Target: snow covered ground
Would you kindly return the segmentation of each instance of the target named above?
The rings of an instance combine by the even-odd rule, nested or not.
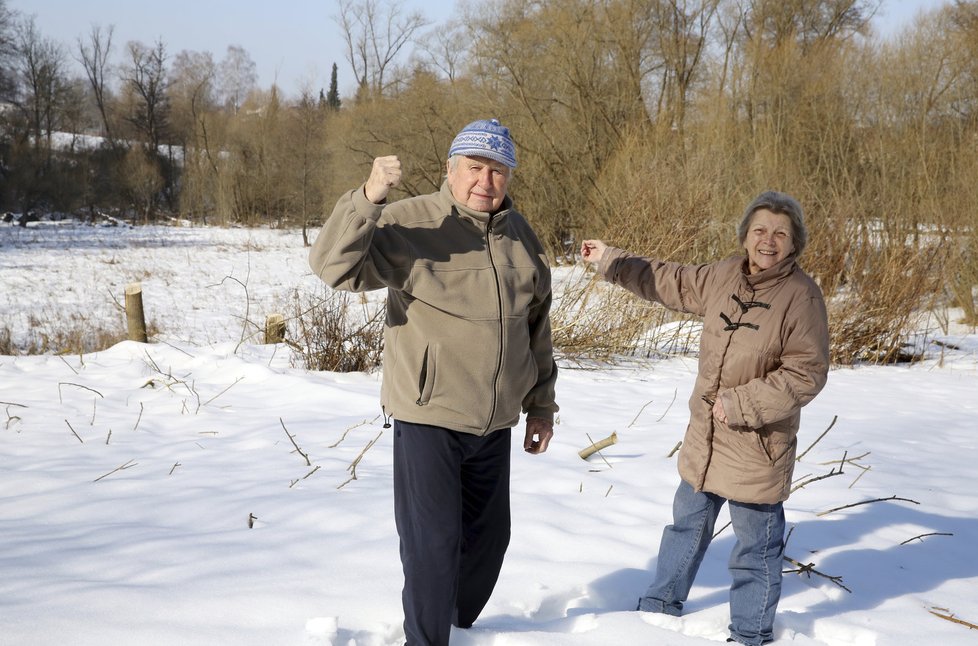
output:
[[[298,367],[287,346],[262,346],[255,322],[285,307],[294,293],[320,294],[323,288],[309,272],[299,232],[237,229],[36,226],[0,225],[0,326],[20,340],[64,324],[125,328],[120,304],[126,283],[141,281],[149,327],[158,330],[148,345],[126,342],[83,356],[0,356],[0,645],[284,645],[382,646],[401,643],[400,573],[391,502],[391,432],[383,430],[378,401],[381,374],[310,373]],[[829,473],[846,457],[843,473],[797,489],[786,505],[791,533],[786,554],[818,574],[787,574],[776,627],[777,643],[848,645],[975,644],[978,636],[978,333],[954,328],[921,364],[834,369],[825,390],[803,413],[799,450],[811,449],[795,468],[798,483]],[[513,447],[513,538],[496,592],[474,628],[453,634],[452,646],[690,645],[723,642],[727,635],[727,559],[733,539],[729,528],[719,534],[708,554],[682,619],[632,611],[650,578],[678,478],[672,449],[682,437],[696,360],[679,357],[649,362],[595,367],[561,366],[557,435],[546,455],[531,456]],[[614,432],[619,442],[585,462],[577,451]]]

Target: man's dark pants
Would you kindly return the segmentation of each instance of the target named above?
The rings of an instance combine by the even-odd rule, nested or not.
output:
[[[394,463],[393,467],[395,517],[405,581],[402,596],[405,618],[404,627],[407,646],[447,646],[452,624],[465,628],[470,627],[485,606],[496,583],[510,538],[510,507],[509,494],[511,429],[500,430],[482,437],[431,426],[394,421]]]

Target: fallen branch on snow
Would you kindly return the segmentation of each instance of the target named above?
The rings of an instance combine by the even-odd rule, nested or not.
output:
[[[845,452],[840,463],[838,471],[833,467],[829,473],[807,479],[803,481],[791,488],[789,494],[793,493],[797,490],[802,488],[811,483],[831,477],[843,474],[843,470],[842,465],[845,464],[847,452]]]
[[[852,590],[842,583],[842,577],[825,574],[816,570],[813,563],[803,564],[796,560],[784,555],[783,560],[796,566],[797,569],[791,570],[785,570],[784,573],[813,574],[827,579],[848,592],[852,594]]]
[[[973,623],[956,618],[948,609],[943,608],[934,607],[928,610],[932,614],[942,619],[966,626],[970,629],[978,630],[978,624]]]
[[[880,498],[863,501],[842,506],[830,509],[816,514],[816,516],[820,517],[836,511],[876,502],[891,501],[895,500],[909,502],[919,505],[920,503],[917,501],[910,499],[898,497],[896,495],[886,498]]]
[[[932,536],[953,536],[953,533],[941,532],[933,532],[919,535],[906,540],[900,543],[900,545],[905,545],[913,541],[921,539],[925,537]]]

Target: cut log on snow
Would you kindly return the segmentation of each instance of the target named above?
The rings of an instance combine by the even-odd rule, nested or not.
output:
[[[610,436],[591,445],[579,451],[579,455],[582,459],[587,460],[592,455],[598,451],[614,444],[617,442],[617,435],[614,431]]]

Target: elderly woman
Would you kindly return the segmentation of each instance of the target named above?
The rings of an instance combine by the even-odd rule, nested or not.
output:
[[[746,254],[706,264],[686,265],[635,256],[597,240],[584,240],[581,255],[609,281],[668,308],[703,316],[698,373],[689,405],[691,414],[677,465],[681,479],[673,504],[673,523],[664,529],[654,581],[639,602],[639,610],[679,616],[714,531],[714,525],[722,505],[727,501],[736,541],[728,563],[731,576],[729,641],[756,646],[773,640],[774,618],[780,595],[785,523],[782,503],[788,498],[795,459],[801,408],[813,399],[826,383],[829,360],[827,315],[820,288],[796,263],[808,240],[801,207],[794,198],[772,190],[759,195],[747,208],[736,234]]]

